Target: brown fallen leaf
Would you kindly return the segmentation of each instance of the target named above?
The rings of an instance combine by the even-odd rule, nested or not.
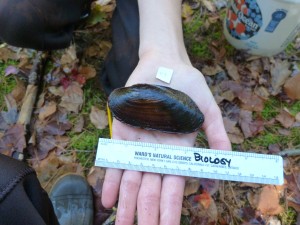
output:
[[[82,115],[78,115],[80,116],[78,117],[74,126],[72,130],[73,132],[77,133],[81,133],[83,129],[84,125],[84,117]]]
[[[220,86],[224,91],[228,90],[228,89],[232,91],[236,97],[238,97],[242,104],[241,108],[252,111],[257,111],[259,112],[263,110],[264,106],[264,100],[255,94],[253,93],[252,89],[242,86],[239,82],[233,81],[228,81],[224,80],[226,81],[222,81]]]
[[[16,85],[12,91],[11,93],[13,97],[16,101],[18,103],[20,103],[22,100],[24,96],[25,91],[26,93],[26,88],[24,82],[22,80],[18,79],[16,79]]]
[[[97,186],[98,181],[99,182],[98,180],[102,180],[103,182],[105,175],[105,169],[100,167],[98,167],[92,166],[90,170],[88,175],[87,176],[87,180],[90,185],[94,188],[98,187]]]
[[[45,158],[46,158],[50,151],[56,147],[57,146],[55,137],[51,135],[44,135],[46,136],[38,137],[37,138],[37,157],[41,160]]]
[[[210,195],[207,191],[204,190],[201,194],[197,195],[194,197],[194,201],[198,202],[205,208],[203,209],[208,209],[212,201],[212,199]]]
[[[108,124],[108,118],[105,111],[103,110],[101,110],[94,106],[92,106],[90,115],[90,119],[93,125],[98,129],[104,129]]]
[[[246,138],[252,137],[263,131],[264,127],[263,121],[261,120],[259,120],[253,121],[252,114],[252,112],[247,110],[241,110],[240,112],[240,116],[239,123],[245,137]]]
[[[83,93],[82,89],[78,83],[76,82],[72,82],[67,88],[64,92],[64,93],[61,99],[60,106],[65,108],[66,109],[70,112],[78,113],[82,106],[83,102]]]
[[[256,60],[252,60],[249,65],[248,63],[246,66],[251,72],[252,77],[256,79],[260,76],[261,73],[262,75],[263,69],[263,65],[261,61],[261,59],[254,59]]]
[[[0,50],[0,60],[2,60],[6,62],[8,61],[6,60],[13,59],[17,59],[17,54],[6,47],[1,47]]]
[[[231,142],[232,143],[236,144],[240,144],[244,142],[244,137],[241,131],[238,127],[236,127],[237,122],[235,122],[226,117],[224,117],[223,120],[225,128],[226,131]]]
[[[262,99],[251,91],[245,90],[243,90],[238,97],[242,102],[241,108],[252,111],[261,112],[264,108],[264,103],[263,99]]]
[[[46,123],[41,130],[42,131],[48,134],[53,135],[61,135],[65,134],[66,131],[71,129],[72,125],[69,121],[55,121],[54,118],[50,118],[52,119]]]
[[[184,196],[188,196],[194,194],[199,190],[200,184],[200,183],[199,179],[195,178],[188,178],[186,181],[185,189],[184,192]]]
[[[201,70],[201,72],[205,75],[209,76],[216,75],[216,74],[221,72],[224,70],[217,64],[213,65],[205,65]]]
[[[98,45],[100,48],[100,52],[97,54],[101,57],[105,57],[108,53],[112,46],[112,43],[109,41],[108,41],[103,40],[99,41]]]
[[[86,57],[94,57],[96,56],[101,57],[101,53],[99,52],[101,52],[100,48],[97,44],[93,44],[95,45],[92,45],[86,48],[84,52],[84,53]]]
[[[78,71],[80,75],[81,75],[87,80],[92,78],[96,76],[96,70],[93,66],[89,65],[85,65],[87,66],[80,66]]]
[[[260,210],[261,213],[265,215],[276,215],[281,213],[285,210],[283,208],[279,203],[279,195],[278,191],[275,186],[271,185],[267,185],[263,187],[258,200],[257,209]]]
[[[204,191],[202,191],[202,193],[198,195],[194,196],[194,201],[199,203],[200,205],[200,206],[196,215],[201,218],[202,217],[207,217],[208,221],[205,223],[202,224],[210,224],[210,222],[214,222],[217,220],[218,214],[218,210],[216,204],[214,200],[208,192]],[[194,224],[198,224],[200,223],[196,223]],[[216,223],[211,223],[214,224]]]
[[[284,86],[284,90],[288,97],[294,100],[300,100],[300,73],[295,76],[291,78],[290,78],[285,82]]]
[[[281,150],[280,146],[277,142],[276,144],[270,144],[268,147],[268,151],[269,149],[270,154],[276,154],[280,152]]]
[[[291,173],[284,173],[285,183],[287,187],[287,193],[288,199],[287,197],[288,205],[292,207],[299,213],[300,213],[300,192],[299,188],[300,182],[300,174],[299,167],[295,167],[291,169]]]
[[[17,109],[17,103],[12,94],[8,94],[4,96],[5,101],[7,109],[9,110],[12,109]]]
[[[290,128],[293,124],[295,121],[295,117],[289,113],[290,112],[286,109],[282,109],[278,115],[276,116],[276,120],[280,122],[282,126],[286,128]]]
[[[61,96],[59,97],[63,96],[64,92],[64,90],[63,86],[55,87],[57,86],[50,86],[48,89],[48,91],[52,94],[56,96]]]
[[[216,7],[212,1],[206,0],[201,0],[205,7],[211,12],[216,12]]]
[[[235,81],[239,81],[240,79],[240,77],[237,66],[231,61],[227,59],[225,61],[225,66],[230,77]]]
[[[56,153],[58,154],[66,151],[65,150],[65,149],[68,145],[70,141],[70,137],[66,136],[55,136],[56,146]]]
[[[277,95],[280,91],[282,86],[290,75],[291,75],[292,71],[290,69],[289,71],[290,64],[287,60],[283,61],[279,59],[275,60],[272,60],[271,69],[270,68],[271,78],[271,83],[273,90],[272,95]]]
[[[201,189],[207,191],[210,195],[214,195],[219,189],[219,180],[203,178],[200,178],[200,183]]]
[[[39,114],[38,116],[39,120],[44,120],[48,117],[52,115],[56,112],[57,108],[57,106],[56,102],[52,101],[49,102],[48,102],[39,110]]]
[[[29,161],[32,167],[36,170],[38,178],[42,186],[48,193],[57,179],[63,175],[69,173],[76,173],[80,175],[83,175],[83,170],[82,166],[78,163],[75,162],[76,158],[76,156],[74,159],[74,155],[65,156],[61,157],[56,155],[54,151],[51,151],[47,157],[45,159],[41,160],[34,158]]]
[[[75,45],[71,45],[70,47],[66,49],[64,53],[61,57],[60,63],[63,65],[68,64],[72,64],[76,62],[77,60],[76,50],[76,46]]]
[[[263,86],[257,86],[256,88],[255,86],[254,92],[255,94],[264,100],[268,100],[270,95],[269,91]]]
[[[26,146],[26,143],[24,126],[20,124],[17,124],[7,129],[0,140],[0,152],[7,155],[11,156],[14,151],[20,152],[24,152],[23,151]]]
[[[235,95],[231,90],[226,90],[228,91],[224,91],[221,95],[222,98],[226,100],[231,102],[232,101],[234,100],[236,96]]]

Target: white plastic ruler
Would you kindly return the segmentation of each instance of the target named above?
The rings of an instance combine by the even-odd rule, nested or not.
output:
[[[207,178],[223,180],[269,184],[283,184],[283,161],[281,156],[264,154],[250,153],[231,151],[226,151],[198,148],[156,144],[150,143],[126,141],[100,138],[99,140],[95,164],[96,166],[141,171],[165,174],[169,174],[193,177]]]

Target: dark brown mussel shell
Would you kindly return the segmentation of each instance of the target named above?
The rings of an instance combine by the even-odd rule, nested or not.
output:
[[[204,121],[204,116],[195,103],[189,96],[177,90],[165,86],[144,84],[138,84],[129,87],[119,88],[113,91],[109,96],[108,103],[114,117],[125,124],[150,130],[156,130],[171,133],[190,133],[199,129]]]

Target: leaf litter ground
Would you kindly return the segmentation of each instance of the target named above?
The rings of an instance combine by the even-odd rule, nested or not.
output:
[[[227,43],[222,33],[222,21],[225,14],[224,1],[184,1],[182,7],[185,42],[194,66],[202,72],[223,114],[224,123],[234,150],[270,154],[279,154],[284,156],[285,185],[279,186],[254,184],[191,178],[187,179],[183,204],[181,224],[199,225],[204,224],[241,224],[245,225],[256,224],[300,224],[300,173],[299,169],[300,123],[300,91],[298,83],[300,79],[299,62],[300,37],[296,39],[283,53],[273,57],[255,57],[236,50]],[[0,106],[0,152],[11,156],[14,152],[24,152],[25,160],[36,169],[41,184],[48,192],[57,178],[65,173],[74,172],[86,176],[94,191],[96,212],[95,224],[114,224],[116,209],[107,210],[102,207],[100,198],[105,169],[93,167],[98,137],[110,138],[107,124],[106,97],[102,90],[98,77],[102,63],[111,46],[110,20],[116,3],[109,1],[98,1],[94,4],[91,16],[79,26],[75,33],[74,43],[67,49],[58,51],[40,53],[30,50],[16,48],[4,44],[0,45],[0,73],[1,91]],[[25,100],[24,94],[27,90],[32,97],[34,93],[28,89],[34,65],[36,59],[40,62],[37,70],[40,80],[30,122],[27,126],[20,122],[21,109]],[[204,133],[200,132],[195,146],[208,147]]]

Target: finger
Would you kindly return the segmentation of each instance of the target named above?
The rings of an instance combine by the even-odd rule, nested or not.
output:
[[[114,206],[116,202],[118,197],[119,189],[121,181],[123,170],[113,169],[108,169],[110,168],[106,169],[105,179],[104,180],[102,192],[102,198],[101,196],[103,206],[107,208],[110,208]]]
[[[231,144],[225,129],[221,112],[218,106],[214,101],[209,107],[205,115],[205,121],[203,125],[203,128],[207,136],[210,148],[214,149],[225,150],[231,150]]]
[[[168,175],[164,175],[163,179],[161,195],[160,210],[161,215],[160,218],[160,224],[163,225],[175,225],[180,224],[181,211],[182,207],[184,189],[185,183],[185,179],[184,177]]]
[[[144,173],[138,197],[138,224],[141,225],[157,225],[159,221],[159,208],[160,202],[161,184],[161,180],[162,178],[160,174]]]
[[[134,222],[134,218],[136,210],[137,200],[138,193],[140,188],[142,177],[142,173],[137,171],[131,171],[125,170],[123,174],[120,189],[120,194],[119,198],[117,214],[116,223],[118,225],[132,225]]]

